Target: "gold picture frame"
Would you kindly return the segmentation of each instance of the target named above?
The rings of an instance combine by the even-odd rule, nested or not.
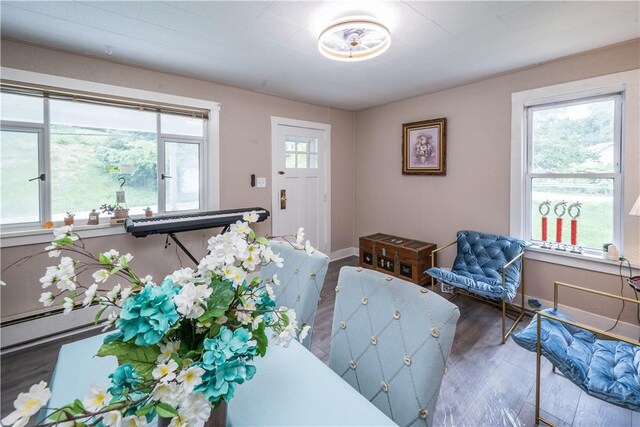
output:
[[[403,164],[402,173],[406,175],[422,174],[423,175],[446,175],[446,118],[437,118],[439,119],[427,120],[403,124]]]

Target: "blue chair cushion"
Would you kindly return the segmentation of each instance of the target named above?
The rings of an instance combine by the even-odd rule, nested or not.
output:
[[[636,411],[640,411],[640,347],[620,341],[599,339],[592,333],[583,329],[554,320],[542,317],[541,330],[541,353],[555,365],[560,372],[588,394],[619,406]],[[536,352],[537,327],[538,317],[534,316],[529,325],[519,333],[512,335],[514,341],[524,348],[532,352]],[[548,309],[542,312],[567,320],[573,320],[558,310]]]
[[[432,268],[426,271],[431,276],[447,284],[464,289],[472,293],[494,300],[500,300],[504,297],[509,303],[514,299],[520,284],[520,274],[522,267],[522,259],[516,261],[507,268],[506,275],[506,287],[502,287],[502,267],[518,255],[524,248],[525,242],[516,238],[466,230],[457,232],[457,255],[450,272],[439,268]]]

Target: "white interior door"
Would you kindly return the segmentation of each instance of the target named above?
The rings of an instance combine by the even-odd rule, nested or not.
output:
[[[330,125],[279,118],[273,117],[272,122],[272,170],[272,214],[273,234],[277,236],[295,234],[299,227],[304,227],[306,236],[314,247],[325,253],[330,252],[329,221],[329,173]]]

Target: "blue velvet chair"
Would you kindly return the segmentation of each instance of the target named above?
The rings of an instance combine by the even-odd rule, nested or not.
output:
[[[452,345],[460,309],[436,293],[408,282],[372,270],[344,266],[340,271],[336,293],[329,364],[331,368],[400,426],[419,425],[432,426],[442,378]]]
[[[494,302],[502,308],[502,344],[524,315],[524,267],[523,258],[525,242],[516,238],[485,233],[474,231],[464,230],[457,233],[457,240],[433,251],[432,256],[432,267],[426,271],[433,278],[455,288],[452,299],[462,293],[469,296],[478,297],[485,301]],[[435,253],[457,243],[457,254],[451,271],[435,267]],[[521,306],[516,313],[516,318],[510,329],[506,331],[507,304],[514,300],[521,284]]]
[[[559,287],[589,292],[602,296],[625,301],[639,305],[639,301],[560,282],[554,282],[554,308],[539,311],[526,328],[512,337],[521,347],[536,353],[536,397],[535,410],[536,424],[542,422],[548,425],[553,425],[540,416],[540,386],[541,356],[546,357],[564,376],[590,395],[616,405],[636,411],[640,411],[640,343],[577,323],[558,309],[558,301]]]
[[[304,250],[297,250],[288,243],[279,241],[271,241],[273,252],[280,255],[284,261],[284,265],[281,269],[272,264],[265,266],[261,272],[262,280],[269,279],[276,273],[281,285],[273,287],[276,298],[276,303],[278,307],[284,306],[295,309],[299,325],[305,324],[310,326],[309,335],[301,342],[307,349],[311,348],[313,328],[319,300],[329,262],[328,256],[316,250],[312,255],[308,255]]]

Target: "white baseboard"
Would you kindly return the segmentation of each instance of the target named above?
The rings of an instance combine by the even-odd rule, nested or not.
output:
[[[576,321],[584,324],[604,331],[610,328],[614,325],[616,319],[602,316],[589,312],[577,309],[563,304],[558,305],[559,310]],[[640,333],[640,326],[635,324],[628,323],[620,321],[614,329],[609,332],[634,340],[638,340]],[[534,297],[525,295],[525,308],[532,309],[534,308],[528,305],[528,299],[537,299],[541,305],[541,309],[553,308],[553,301],[549,301]],[[519,307],[520,294],[518,294],[511,304]]]
[[[346,258],[352,256],[359,256],[359,249],[355,247],[348,247],[350,248],[346,248],[332,252],[330,256],[330,260],[333,261]]]
[[[0,329],[0,348],[3,352],[8,348],[24,343],[28,343],[33,342],[39,344],[47,341],[49,337],[55,336],[55,338],[73,333],[80,329],[85,330],[93,326],[95,317],[100,308],[99,306],[92,306],[85,309],[78,309],[73,311],[67,315],[61,313],[48,315],[42,317],[15,323],[4,326]]]

